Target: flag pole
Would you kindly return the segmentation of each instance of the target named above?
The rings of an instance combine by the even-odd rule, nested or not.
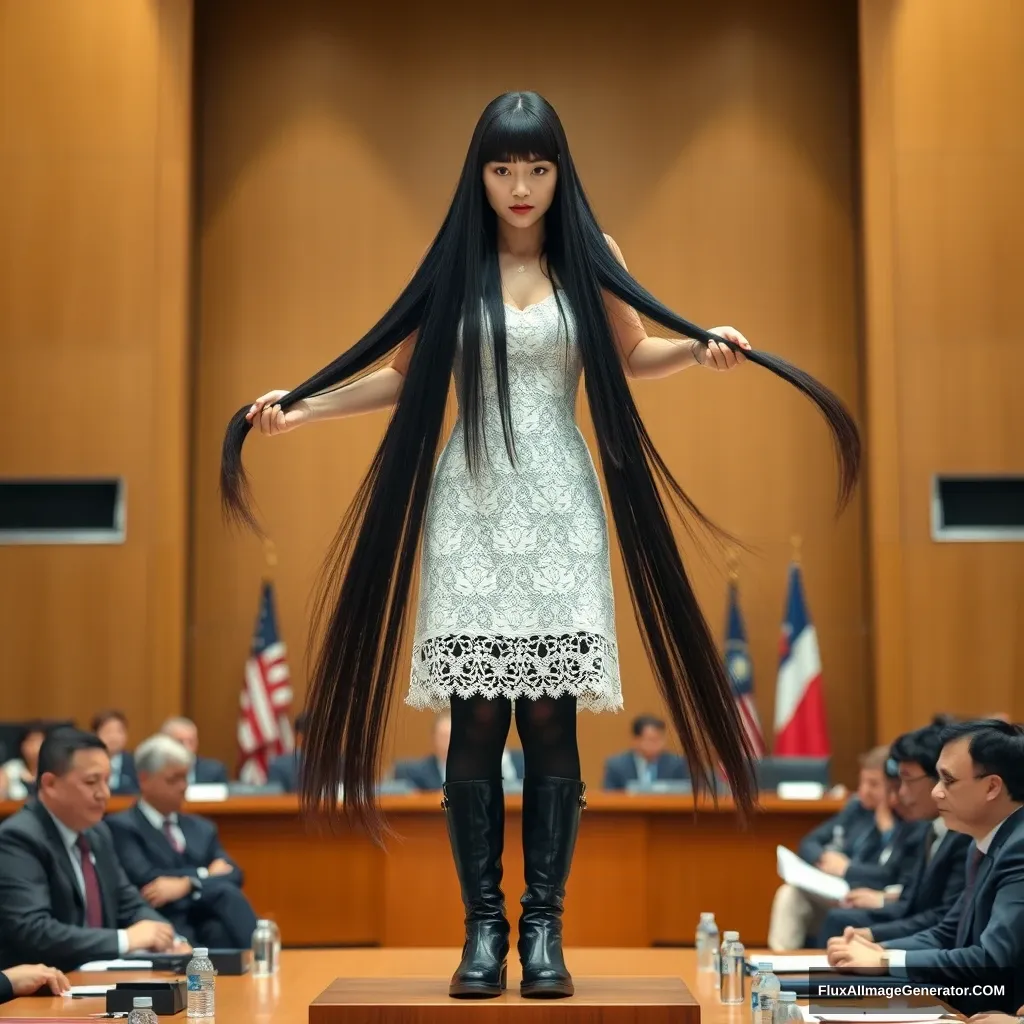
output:
[[[801,562],[801,558],[802,538],[798,535],[793,535],[791,538],[792,552],[792,561],[795,566],[800,566]]]
[[[726,561],[730,583],[736,584],[739,578],[738,569],[739,560],[736,548],[731,546],[727,549],[726,556]]]
[[[266,564],[268,568],[268,577],[272,577],[278,561],[276,547],[271,539],[268,538],[264,540],[264,552]]]

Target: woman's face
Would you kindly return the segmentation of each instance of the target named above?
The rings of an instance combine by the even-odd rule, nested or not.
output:
[[[489,203],[499,218],[511,227],[524,228],[534,225],[544,216],[553,202],[557,180],[557,165],[549,161],[527,161],[517,160],[508,163],[491,162],[484,165],[483,180]]]
[[[44,739],[44,733],[38,731],[34,731],[27,734],[22,742],[20,750],[22,759],[30,771],[34,774],[38,761],[38,757],[41,746]]]

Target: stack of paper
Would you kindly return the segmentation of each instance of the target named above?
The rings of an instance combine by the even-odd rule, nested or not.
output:
[[[771,963],[774,974],[804,974],[821,971],[826,972],[831,971],[826,955],[789,955],[759,954],[750,960],[755,965],[762,963]]]
[[[780,844],[777,848],[777,868],[779,876],[785,882],[802,891],[828,899],[838,901],[849,893],[850,887],[845,880],[826,873],[808,863]]]
[[[952,1015],[940,1012],[920,1011],[888,1011],[883,1008],[866,1009],[861,1012],[841,1012],[831,1013],[825,1012],[811,1013],[808,1007],[801,1006],[804,1019],[815,1024],[819,1022],[823,1024],[933,1024],[938,1021],[952,1019]]]
[[[115,959],[107,960],[91,961],[79,967],[78,971],[93,972],[113,970],[151,970],[153,966],[153,961],[138,959]]]

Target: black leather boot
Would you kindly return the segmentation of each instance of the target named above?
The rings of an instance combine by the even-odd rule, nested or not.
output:
[[[444,797],[442,801],[465,910],[465,940],[462,959],[450,982],[449,996],[462,998],[484,998],[499,996],[505,988],[510,927],[505,912],[504,896],[501,889],[505,815],[503,786],[500,779],[449,783],[443,787]]]
[[[556,998],[574,995],[574,986],[564,961],[562,946],[562,917],[564,896],[578,833],[581,811],[586,806],[585,785],[582,781],[550,777],[525,779],[522,805],[524,858],[526,890],[521,900],[522,910],[519,926],[518,948],[523,970],[521,996],[533,998]]]

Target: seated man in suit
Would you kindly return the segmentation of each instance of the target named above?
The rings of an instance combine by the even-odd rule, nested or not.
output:
[[[108,709],[95,714],[89,727],[103,742],[109,752],[111,763],[111,772],[110,787],[112,793],[120,795],[134,794],[138,792],[138,785],[133,756],[127,749],[128,733],[127,719],[123,712],[116,709]]]
[[[71,985],[63,972],[41,964],[21,965],[0,971],[0,1005],[17,997],[33,995],[45,988],[54,995],[62,995],[69,991]]]
[[[67,727],[51,731],[38,754],[38,797],[0,825],[0,970],[33,959],[63,970],[73,969],[87,961],[118,958],[136,951],[186,951],[189,947],[177,937],[170,923],[148,905],[127,879],[116,854],[110,832],[102,821],[109,797],[109,755],[97,736]]]
[[[890,794],[885,771],[890,748],[881,745],[861,757],[857,792],[839,813],[811,831],[801,842],[797,851],[802,859],[828,873],[846,874],[852,865],[878,864],[894,836],[894,822],[890,800],[895,800],[895,794]],[[786,883],[777,889],[773,902],[768,937],[768,947],[776,953],[806,948],[809,936],[816,936],[828,912],[835,907],[835,902],[797,890]],[[887,860],[893,855],[890,848]]]
[[[193,757],[187,749],[166,735],[157,735],[140,744],[135,755],[141,797],[132,808],[110,817],[108,824],[117,844],[118,855],[129,879],[140,889],[144,898],[195,944],[211,948],[249,948],[257,918],[242,890],[243,874],[221,847],[215,824],[200,816],[181,812]]]
[[[167,720],[161,728],[163,734],[175,740],[183,746],[192,754],[194,761],[188,777],[188,784],[226,784],[229,780],[228,772],[224,764],[218,760],[200,756],[198,752],[199,743],[197,726],[190,719],[179,716]]]
[[[991,719],[955,724],[942,731],[935,800],[948,827],[971,836],[964,889],[959,900],[937,925],[907,937],[894,938],[878,944],[855,936],[829,950],[829,962],[840,970],[894,975],[923,983],[969,986],[993,979],[993,972],[1001,971],[1009,982],[1003,994],[976,1002],[969,998],[948,1000],[963,1014],[984,1010],[1014,1011],[1024,994],[1013,990],[1021,985],[1020,968],[1024,963],[1024,727]]]
[[[686,762],[682,757],[666,751],[666,723],[660,719],[649,715],[642,715],[633,720],[632,726],[633,744],[631,750],[606,759],[603,783],[604,790],[624,790],[630,782],[638,782],[642,785],[650,785],[658,781],[684,781],[690,778]]]
[[[451,719],[449,714],[442,714],[435,719],[433,734],[434,753],[421,759],[398,761],[395,766],[394,779],[408,781],[417,789],[423,791],[440,791],[445,778],[447,756],[451,733]]]
[[[274,757],[269,763],[267,779],[268,783],[274,783],[280,785],[284,792],[289,793],[297,792],[298,787],[301,753],[301,749],[305,730],[306,718],[305,713],[300,713],[295,720],[293,728],[295,739],[295,748],[292,752]]]
[[[864,888],[852,891],[839,908],[828,913],[819,936],[819,945],[824,946],[842,936],[849,940],[853,930],[864,937],[878,941],[909,935],[936,925],[955,903],[964,887],[965,855],[970,839],[965,834],[949,830],[939,811],[932,792],[938,780],[937,760],[941,751],[941,728],[931,725],[897,737],[890,751],[897,772],[901,813],[906,820],[927,822],[929,827],[916,859],[907,858],[908,873],[903,890],[897,900],[887,901],[885,891]]]

